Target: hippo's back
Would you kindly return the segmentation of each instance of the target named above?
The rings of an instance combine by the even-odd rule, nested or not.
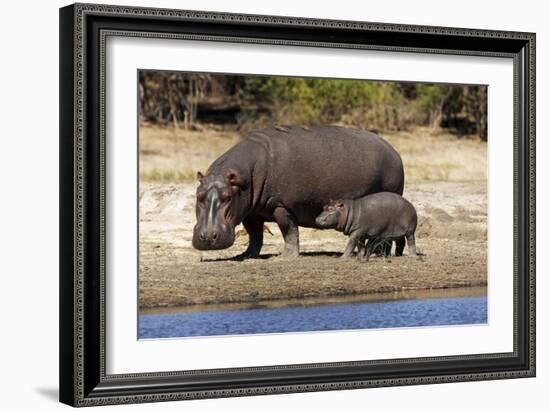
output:
[[[252,133],[242,143],[262,146],[267,155],[265,181],[264,188],[266,201],[272,206],[282,206],[294,213],[300,225],[315,227],[314,219],[328,200],[339,198],[354,199],[373,193],[384,191],[402,194],[404,183],[404,172],[400,156],[390,144],[375,134],[367,131],[334,126],[325,126],[306,128],[295,126],[285,126],[274,128],[268,128]]]
[[[353,211],[351,214],[360,220],[353,222],[358,226],[363,226],[377,233],[385,238],[396,237],[400,237],[416,230],[417,222],[417,214],[414,206],[405,198],[395,193],[387,192],[380,192],[365,196],[352,202]],[[385,229],[386,232],[380,231]]]

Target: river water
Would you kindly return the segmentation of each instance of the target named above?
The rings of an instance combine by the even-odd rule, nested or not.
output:
[[[355,297],[349,302],[335,302],[331,300],[327,303],[316,301],[298,305],[269,305],[261,306],[225,305],[200,311],[196,307],[191,310],[165,310],[144,312],[139,315],[139,337],[143,339],[178,337],[235,335],[332,330],[342,330],[474,324],[487,324],[487,300],[486,293],[476,292],[471,296],[458,295],[444,296],[438,295],[421,298],[394,297],[390,299],[374,299],[370,297],[365,301]]]

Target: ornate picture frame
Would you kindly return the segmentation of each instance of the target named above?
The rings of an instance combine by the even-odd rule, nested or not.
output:
[[[75,406],[83,406],[360,388],[528,377],[535,377],[535,34],[531,33],[298,18],[84,4],[74,4],[60,10],[60,391],[61,402]],[[107,374],[106,369],[106,256],[105,234],[108,227],[105,206],[106,189],[105,160],[107,155],[105,142],[106,40],[109,36],[207,41],[347,49],[357,49],[455,56],[477,56],[512,59],[514,76],[514,170],[513,177],[514,205],[513,272],[513,351],[450,356],[366,360],[359,358],[353,361],[195,370],[191,369],[125,374]]]

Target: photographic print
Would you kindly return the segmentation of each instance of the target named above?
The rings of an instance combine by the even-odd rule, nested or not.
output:
[[[415,327],[487,324],[487,85],[403,82],[138,70],[139,118],[139,339],[147,339]]]
[[[76,4],[60,8],[60,289],[59,350],[60,402],[84,406],[535,377],[535,33],[506,31],[86,4]]]

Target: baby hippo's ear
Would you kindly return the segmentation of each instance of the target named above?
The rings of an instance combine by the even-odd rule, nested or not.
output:
[[[199,170],[197,173],[197,181],[202,182],[202,180],[204,176]]]
[[[336,208],[340,208],[344,207],[344,203],[343,200],[336,200],[334,204],[334,205]]]

